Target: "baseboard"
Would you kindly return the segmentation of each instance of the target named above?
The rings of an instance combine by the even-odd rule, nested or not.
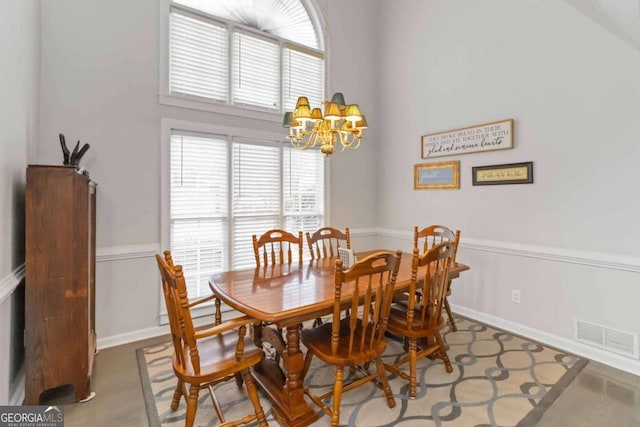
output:
[[[0,304],[7,298],[12,294],[25,277],[25,265],[21,264],[20,266],[3,278],[0,282]]]
[[[470,318],[532,339],[557,348],[586,358],[636,375],[640,375],[640,365],[637,360],[632,359],[589,346],[573,340],[565,338],[510,321],[468,308],[453,304],[451,304],[452,311],[459,314]]]
[[[156,337],[168,334],[170,332],[168,326],[163,325],[153,327],[111,336],[97,339],[97,348],[100,350],[116,346]]]
[[[135,331],[125,333],[97,339],[97,347],[99,350],[130,343],[138,341],[170,334],[170,330],[168,324],[160,324],[160,325]],[[199,327],[212,324],[213,323],[212,310],[209,310],[206,316],[193,319],[194,326]],[[223,311],[221,312],[224,313],[232,312],[232,310]]]
[[[14,406],[18,405],[22,405],[25,395],[25,368],[23,364],[16,378],[17,379],[12,386],[12,392],[8,404]]]
[[[633,272],[640,272],[640,258],[632,256],[599,252],[592,252],[573,249],[499,241],[466,237],[463,233],[459,244],[460,248],[488,252],[499,253],[516,256],[541,259],[559,262],[584,265],[588,266]],[[378,229],[377,234],[382,237],[388,237],[409,240],[413,239],[413,231],[386,229]]]

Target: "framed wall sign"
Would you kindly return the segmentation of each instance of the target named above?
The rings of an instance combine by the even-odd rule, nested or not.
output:
[[[469,127],[425,135],[421,137],[421,155],[423,159],[438,157],[505,149],[509,149],[513,148],[513,143],[514,123],[513,119],[508,119]]]
[[[459,161],[451,161],[449,162],[444,162],[425,164],[418,164],[414,165],[414,189],[460,189],[459,170]]]
[[[518,163],[472,167],[472,182],[474,186],[483,185],[518,184],[528,184],[533,183],[533,162]]]

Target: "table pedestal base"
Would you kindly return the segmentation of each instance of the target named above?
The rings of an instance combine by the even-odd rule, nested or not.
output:
[[[294,408],[290,407],[289,403],[284,390],[286,379],[281,369],[276,362],[271,359],[264,359],[260,364],[255,367],[253,371],[254,377],[261,388],[273,404],[272,408],[274,416],[281,426],[303,427],[311,424],[319,418],[318,413],[304,400]]]

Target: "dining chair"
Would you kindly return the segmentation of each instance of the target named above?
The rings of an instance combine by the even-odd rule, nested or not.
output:
[[[427,252],[421,255],[418,248],[413,249],[409,295],[406,306],[394,304],[391,309],[387,328],[393,334],[405,337],[408,341],[409,353],[392,364],[385,364],[385,368],[391,372],[409,381],[409,398],[416,398],[416,366],[418,357],[432,356],[442,359],[447,373],[453,371],[440,330],[445,324],[442,314],[447,287],[449,270],[452,262],[454,247],[454,242],[445,241],[434,246]],[[409,375],[398,368],[409,361]],[[421,292],[422,298],[417,302],[416,292]],[[418,349],[418,341],[422,348]],[[420,269],[420,279],[417,277]]]
[[[247,325],[256,324],[255,320],[245,316],[226,321],[204,330],[195,331],[191,315],[182,266],[169,264],[160,254],[156,254],[157,263],[161,274],[163,291],[167,308],[174,351],[172,362],[174,373],[179,380],[170,407],[173,412],[179,407],[181,397],[185,398],[186,404],[185,427],[193,427],[198,405],[199,390],[208,389],[221,425],[237,425],[257,421],[261,427],[267,426],[265,415],[259,400],[257,388],[249,370],[263,360],[262,350],[256,347],[246,333]],[[234,378],[236,373],[240,373],[246,387],[248,395],[255,412],[235,421],[225,421],[220,405],[213,389],[214,385]]]
[[[252,235],[254,252],[256,263],[256,267],[260,267],[261,264],[268,265],[291,263],[293,259],[292,245],[297,245],[298,257],[298,263],[302,264],[303,246],[303,234],[300,230],[297,237],[293,234],[284,230],[278,229],[273,229],[264,233],[258,239],[257,235]]]
[[[317,230],[311,235],[308,231],[306,234],[307,241],[309,249],[311,255],[311,259],[317,259],[338,256],[338,248],[342,247],[351,248],[350,233],[348,226],[344,232],[332,227],[324,227]]]
[[[450,241],[454,243],[454,245],[452,261],[455,265],[460,236],[460,230],[453,231],[445,226],[439,225],[432,225],[419,230],[417,226],[414,227],[414,248],[419,248],[421,247],[422,253],[426,252],[435,245],[445,241]],[[449,304],[448,298],[451,294],[451,280],[449,280],[447,286],[447,291],[444,303],[444,307],[446,311],[452,331],[457,331],[457,327]]]
[[[335,277],[335,286],[332,321],[316,328],[302,329],[301,340],[307,350],[304,363],[302,378],[306,375],[314,355],[325,363],[335,366],[335,376],[332,390],[320,395],[315,395],[307,387],[304,392],[330,417],[332,426],[338,426],[340,419],[340,407],[342,393],[371,381],[384,390],[389,409],[395,407],[396,403],[389,385],[381,356],[386,347],[385,332],[402,252],[381,251],[370,255],[358,261],[349,270],[343,270],[341,259],[336,260]],[[347,366],[364,375],[344,385],[344,370]],[[341,318],[341,314],[348,305],[350,309],[350,316]],[[323,401],[333,395],[332,409]],[[369,365],[372,360],[375,364],[375,372],[369,373]]]
[[[316,259],[320,259],[338,256],[338,248],[344,247],[351,250],[350,233],[348,226],[344,232],[338,229],[331,227],[324,227],[317,230],[312,234],[306,232],[306,237],[312,260]],[[319,317],[314,320],[312,327],[320,326],[324,321]]]
[[[221,322],[221,302],[215,295],[211,295],[206,297],[201,298],[195,301],[190,302],[189,307],[192,308],[205,302],[209,301],[214,300],[214,305],[215,309],[214,316],[214,324],[219,325]],[[170,250],[166,250],[163,252],[166,263],[173,269],[175,268],[172,254]],[[163,285],[163,290],[165,293],[165,301],[167,301],[166,296],[167,291],[164,287],[164,282]]]

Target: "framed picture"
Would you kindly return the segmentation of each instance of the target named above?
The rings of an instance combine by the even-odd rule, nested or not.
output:
[[[459,170],[459,161],[451,161],[449,162],[444,162],[424,164],[418,164],[414,165],[414,189],[460,189]]]
[[[486,166],[472,167],[472,182],[474,186],[483,185],[519,184],[528,184],[533,183],[533,162],[524,162],[522,163],[516,163]]]
[[[429,134],[421,137],[421,157],[425,159],[429,158],[498,150],[509,149],[513,148],[514,120],[510,119],[499,121],[452,130]]]

